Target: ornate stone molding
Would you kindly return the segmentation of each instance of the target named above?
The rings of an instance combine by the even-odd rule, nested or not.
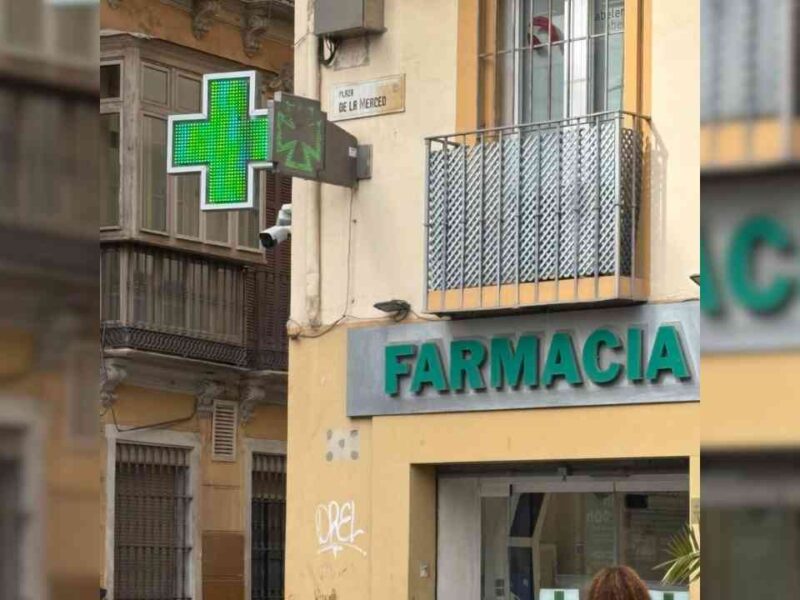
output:
[[[192,31],[195,38],[202,39],[210,30],[214,20],[221,10],[221,0],[194,0],[192,8]]]
[[[200,385],[196,395],[197,401],[197,412],[199,416],[208,418],[213,415],[214,401],[223,397],[226,391],[226,387],[222,382],[214,380],[204,380]]]
[[[273,92],[282,91],[289,93],[293,92],[293,66],[289,63],[285,63],[281,68],[279,73],[268,77],[265,79],[265,83],[268,90]]]
[[[241,400],[239,413],[241,422],[246,423],[252,419],[256,406],[263,403],[266,398],[267,393],[264,385],[256,381],[244,381],[241,386],[240,391],[240,396]]]
[[[260,12],[250,9],[243,15],[244,26],[242,30],[243,48],[248,57],[253,57],[260,51],[263,40],[269,28],[269,18]]]
[[[128,375],[127,370],[121,365],[113,361],[105,360],[100,375],[100,401],[103,408],[109,408],[117,400],[116,389]]]

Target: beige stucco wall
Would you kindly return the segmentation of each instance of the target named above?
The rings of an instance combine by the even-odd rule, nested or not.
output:
[[[345,313],[359,317],[381,316],[371,306],[377,301],[395,298],[407,299],[418,313],[422,310],[424,261],[424,137],[456,131],[456,106],[458,1],[428,3],[423,0],[386,0],[386,34],[370,37],[367,51],[362,40],[347,41],[339,51],[340,64],[358,64],[364,54],[368,57],[364,66],[321,68],[321,98],[323,110],[327,110],[331,86],[400,74],[406,75],[406,112],[337,123],[373,149],[373,179],[360,182],[356,190],[322,185],[321,233],[322,323],[330,323]],[[652,2],[649,24],[651,28],[649,102],[653,130],[650,181],[650,214],[651,300],[658,302],[700,297],[698,287],[688,278],[699,270],[699,6],[697,2]],[[310,184],[296,180],[293,211],[292,318],[305,324],[307,211]],[[308,13],[307,0],[296,3],[296,28],[295,93],[313,97],[313,78],[310,83],[306,46],[310,24],[301,20]]]
[[[700,2],[689,0],[670,2],[651,0],[648,4],[651,8],[652,43],[651,47],[650,100],[653,132],[651,170],[651,218],[650,222],[651,282],[651,300],[666,301],[699,297],[699,289],[688,277],[699,272],[700,195],[699,175],[700,71]]]
[[[383,598],[387,599],[434,598],[435,577],[435,484],[425,466],[450,463],[530,460],[688,456],[690,460],[690,497],[699,498],[700,404],[654,405],[404,416],[353,420],[346,417],[346,328],[340,328],[319,339],[294,341],[290,350],[289,415],[286,582],[286,598],[349,599]],[[318,509],[332,502],[341,506],[352,501],[355,512],[354,530],[364,530],[353,542],[366,554],[346,547],[338,556],[320,550],[316,521]],[[328,430],[357,429],[360,443],[359,460],[326,460]],[[431,564],[430,578],[419,577],[420,564]],[[350,523],[341,530],[349,534]],[[323,519],[323,535],[328,531]]]
[[[332,322],[344,312],[361,317],[380,315],[371,306],[377,301],[396,297],[408,300],[419,311],[422,304],[423,252],[424,136],[451,133],[455,126],[457,5],[456,1],[390,0],[385,3],[387,34],[369,39],[368,64],[350,69],[322,69],[322,108],[326,110],[331,85],[399,74],[406,75],[406,112],[398,114],[341,122],[342,126],[358,138],[359,143],[373,145],[373,171],[371,180],[360,182],[356,191],[324,185],[322,193],[322,322]],[[292,315],[297,322],[305,322],[305,212],[309,186],[296,180],[293,210],[292,273]],[[301,95],[314,95],[306,81],[305,46],[308,26],[297,20],[296,31],[295,92]],[[363,51],[363,42],[354,40],[339,50],[342,60],[355,61]],[[350,271],[350,301],[346,301],[348,274],[348,224],[352,227]],[[296,2],[296,15],[306,15],[306,0]]]
[[[365,144],[373,144],[373,178],[352,190],[322,185],[321,233],[322,323],[329,324],[346,314],[356,317],[315,338],[304,337],[290,342],[286,598],[299,599],[433,598],[435,590],[435,464],[473,461],[690,456],[691,497],[699,496],[699,404],[658,405],[348,419],[345,407],[347,328],[378,324],[372,303],[397,297],[409,301],[418,313],[423,309],[423,262],[424,136],[455,131],[458,1],[386,0],[386,34],[369,39],[368,64],[345,69],[323,68],[321,75],[322,103],[325,110],[333,83],[360,81],[397,74],[406,74],[406,112],[339,123]],[[698,94],[695,80],[699,72],[699,8],[696,2],[656,2],[652,12],[652,115],[658,143],[652,178],[659,186],[651,215],[652,301],[698,298],[698,289],[688,278],[699,269]],[[293,210],[292,267],[292,318],[310,335],[306,310],[308,216],[312,185],[296,180]],[[355,533],[354,546],[333,555],[319,542],[317,518],[332,505],[353,507],[354,514],[341,531]],[[309,0],[296,1],[296,94],[314,96],[314,83],[307,60]],[[360,447],[357,459],[327,459],[328,432],[357,430]],[[340,51],[340,59],[353,63],[364,50],[363,41],[352,41]],[[430,577],[420,577],[420,563],[431,564]]]

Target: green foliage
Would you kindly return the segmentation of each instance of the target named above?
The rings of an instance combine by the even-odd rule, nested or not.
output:
[[[667,548],[670,559],[654,568],[658,570],[666,569],[661,581],[666,585],[684,585],[700,579],[700,546],[693,528],[690,524],[686,524],[670,541]]]

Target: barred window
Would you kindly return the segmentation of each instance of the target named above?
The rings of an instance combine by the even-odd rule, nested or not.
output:
[[[16,599],[21,597],[22,589],[20,578],[20,559],[22,552],[23,529],[26,521],[22,508],[21,491],[22,487],[21,434],[20,430],[9,428],[0,428],[0,598]]]
[[[191,585],[189,579],[189,567],[191,556],[190,522],[189,451],[183,448],[126,443],[117,444],[116,471],[114,558],[114,600],[191,600]]]
[[[283,598],[284,586],[285,511],[286,485],[286,457],[281,455],[253,454],[252,484],[251,553],[251,600],[278,600]]]
[[[624,0],[481,0],[479,56],[480,113],[483,127],[497,127],[578,117],[599,112],[619,111],[622,106],[624,29]]]

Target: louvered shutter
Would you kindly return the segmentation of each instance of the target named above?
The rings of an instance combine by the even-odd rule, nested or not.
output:
[[[236,460],[236,435],[238,411],[238,406],[236,402],[224,400],[215,400],[214,407],[212,429],[212,444],[213,460],[218,461],[225,461],[232,462]]]
[[[256,313],[254,326],[257,331],[253,367],[259,369],[286,370],[288,346],[285,326],[289,316],[291,241],[281,244],[267,253],[267,265],[255,273]],[[265,217],[268,224],[273,224],[282,204],[291,203],[292,179],[266,172],[266,194]]]

